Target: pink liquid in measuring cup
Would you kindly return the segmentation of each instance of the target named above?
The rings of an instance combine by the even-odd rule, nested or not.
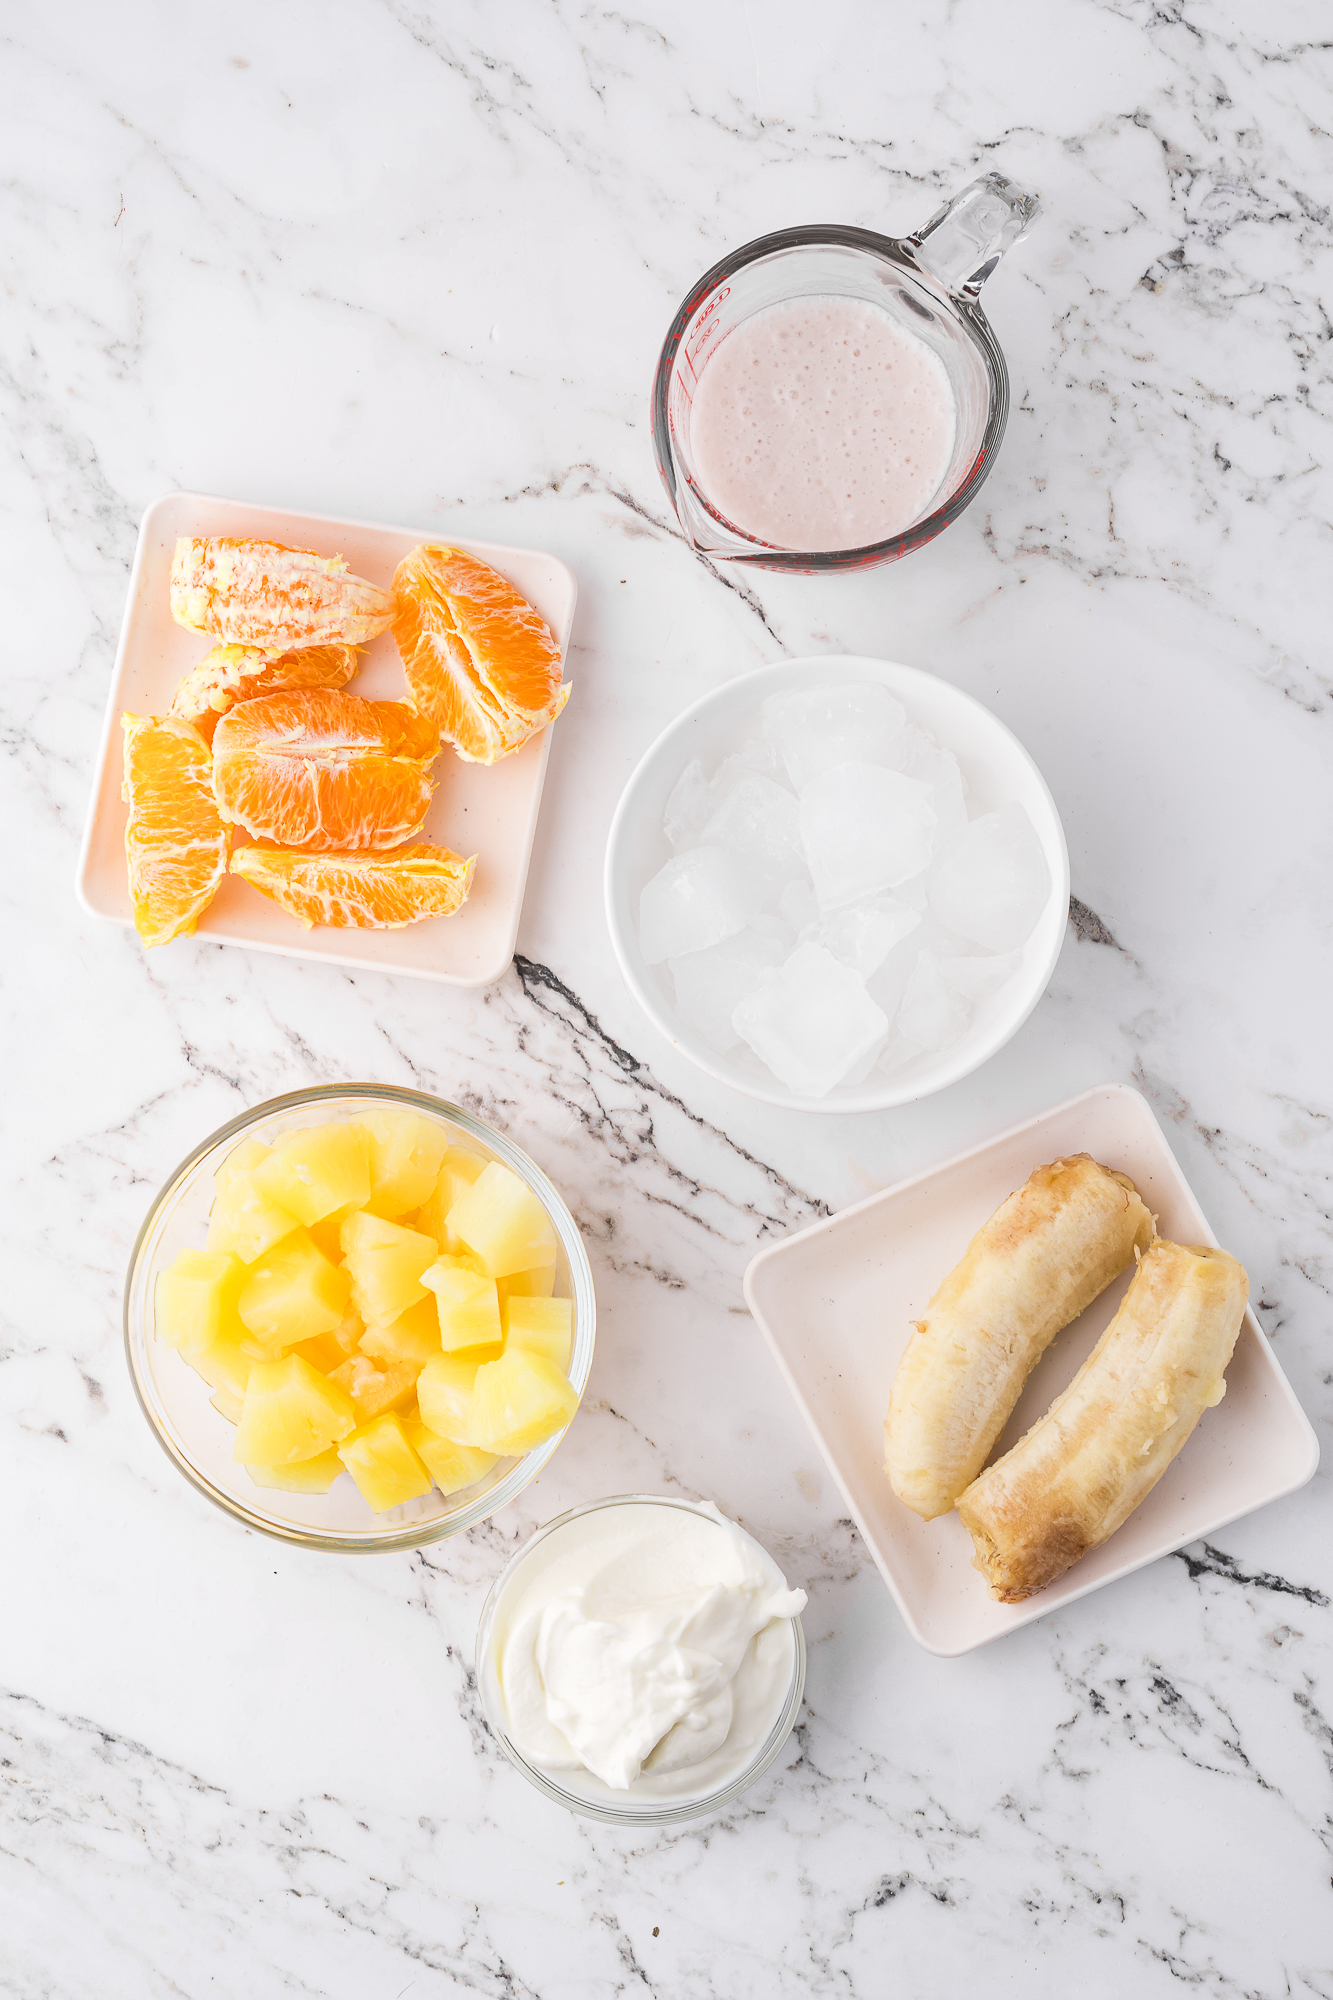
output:
[[[828,551],[857,548],[889,539],[925,513],[947,470],[954,444],[957,411],[945,368],[926,344],[877,307],[847,296],[809,296],[778,303],[746,318],[719,344],[703,371],[693,402],[689,436],[697,477],[707,499],[736,528],[767,543],[791,550]]]

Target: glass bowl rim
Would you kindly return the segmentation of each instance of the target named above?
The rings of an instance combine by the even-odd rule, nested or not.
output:
[[[814,224],[795,226],[756,237],[719,260],[691,286],[671,322],[656,365],[650,399],[651,426],[658,469],[678,518],[675,463],[670,442],[668,399],[675,362],[686,328],[708,295],[725,280],[759,259],[790,249],[834,245],[858,250],[898,266],[962,324],[980,353],[990,384],[990,409],[973,464],[951,496],[928,515],[886,540],[850,549],[827,551],[791,551],[754,541],[753,550],[708,550],[710,559],[748,563],[769,569],[811,573],[873,566],[902,557],[933,539],[969,505],[989,474],[1006,427],[1010,400],[1008,373],[1003,353],[980,304],[943,286],[915,258],[913,240],[889,237],[854,225]]]
[[[515,1142],[463,1109],[429,1093],[399,1086],[351,1082],[304,1087],[269,1099],[242,1112],[204,1138],[169,1174],[150,1204],[133,1242],[123,1291],[122,1326],[126,1362],[137,1400],[151,1431],[169,1460],[198,1492],[244,1526],[290,1544],[345,1555],[370,1555],[411,1550],[444,1540],[482,1522],[517,1497],[539,1473],[563,1439],[566,1427],[519,1459],[496,1485],[447,1518],[350,1538],[345,1533],[274,1521],[214,1484],[163,1431],[142,1381],[135,1343],[136,1330],[146,1346],[148,1335],[133,1313],[140,1262],[159,1215],[187,1177],[209,1152],[265,1118],[334,1099],[390,1100],[448,1120],[512,1166],[538,1195],[555,1227],[568,1262],[575,1309],[575,1352],[581,1327],[587,1324],[587,1363],[580,1382],[570,1375],[581,1401],[591,1369],[596,1337],[596,1304],[591,1269],[577,1224],[551,1179]]]
[[[514,1768],[545,1796],[578,1816],[620,1826],[661,1827],[705,1817],[724,1809],[759,1780],[772,1767],[793,1730],[803,1702],[807,1663],[807,1648],[800,1614],[791,1614],[794,1650],[792,1678],[782,1707],[767,1737],[743,1772],[700,1799],[618,1806],[573,1795],[524,1757],[511,1740],[492,1703],[483,1666],[484,1651],[503,1590],[513,1571],[544,1539],[577,1518],[617,1506],[643,1504],[673,1507],[713,1520],[709,1503],[660,1494],[627,1493],[607,1496],[572,1507],[536,1529],[509,1558],[489,1589],[478,1624],[474,1656],[475,1681],[486,1724]],[[768,1555],[757,1538],[727,1515],[722,1517]]]

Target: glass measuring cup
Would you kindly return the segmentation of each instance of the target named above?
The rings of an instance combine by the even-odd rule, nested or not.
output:
[[[1007,420],[1009,393],[1005,360],[977,298],[985,281],[1040,214],[1039,199],[996,172],[972,182],[915,233],[898,240],[850,226],[802,226],[759,237],[727,256],[703,276],[685,298],[667,334],[651,391],[653,430],[658,465],[687,540],[702,555],[764,568],[805,572],[866,568],[897,559],[932,539],[968,505],[991,469]],[[797,298],[824,295],[852,297],[882,309],[933,350],[945,368],[958,412],[954,445],[948,469],[923,514],[891,538],[859,548],[817,552],[782,548],[747,533],[726,519],[705,493],[691,453],[690,424],[695,388],[712,353],[738,324],[763,308]]]

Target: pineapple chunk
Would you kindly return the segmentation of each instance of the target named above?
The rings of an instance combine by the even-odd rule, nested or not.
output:
[[[254,1138],[247,1138],[238,1142],[223,1159],[214,1173],[214,1186],[217,1193],[224,1193],[238,1173],[246,1173],[270,1155],[272,1149],[266,1144]]]
[[[343,1258],[341,1235],[342,1226],[348,1215],[357,1212],[349,1208],[336,1210],[318,1222],[308,1226],[308,1233],[322,1254],[332,1263],[339,1264]]]
[[[210,1399],[212,1406],[230,1423],[234,1426],[238,1424],[243,1410],[243,1398],[224,1388],[219,1388]]]
[[[241,1141],[221,1164],[214,1174],[215,1196],[210,1215],[207,1243],[209,1249],[228,1249],[249,1264],[297,1226],[297,1217],[262,1193],[250,1178],[251,1169],[271,1157],[271,1149],[255,1141]]]
[[[399,1419],[389,1412],[371,1420],[340,1445],[338,1455],[357,1483],[362,1494],[374,1511],[379,1513],[430,1491],[431,1477],[409,1443]]]
[[[417,1379],[416,1390],[421,1418],[435,1434],[458,1444],[470,1443],[470,1423],[473,1387],[480,1365],[476,1359],[442,1353],[426,1363]]]
[[[252,1338],[252,1344],[273,1355],[339,1326],[346,1313],[351,1283],[347,1275],[324,1258],[303,1229],[265,1253],[252,1266],[238,1302],[239,1315]]]
[[[403,1418],[403,1428],[409,1442],[428,1469],[436,1487],[446,1496],[477,1483],[497,1461],[496,1456],[437,1436],[420,1421]]]
[[[441,1346],[446,1351],[482,1346],[499,1346],[503,1335],[496,1283],[460,1260],[442,1257],[423,1273],[421,1282],[435,1293]]]
[[[229,1252],[204,1251],[182,1247],[171,1264],[157,1275],[154,1299],[154,1327],[158,1337],[190,1358],[210,1345],[225,1329],[235,1330],[236,1302],[246,1275],[241,1261]]]
[[[448,1132],[436,1122],[409,1111],[379,1106],[363,1114],[359,1121],[370,1133],[370,1205],[377,1214],[392,1220],[420,1207],[435,1187],[448,1145]]]
[[[334,1332],[326,1332],[296,1344],[292,1351],[299,1353],[322,1373],[331,1374],[345,1362],[347,1355]]]
[[[486,1164],[484,1160],[461,1147],[450,1145],[445,1152],[436,1183],[413,1219],[414,1226],[433,1235],[442,1254],[456,1254],[463,1246],[448,1226],[447,1217],[455,1204],[480,1176]]]
[[[403,1402],[413,1393],[419,1369],[415,1364],[399,1360],[390,1362],[385,1368],[380,1368],[366,1355],[356,1355],[343,1362],[331,1372],[329,1379],[345,1388],[356,1404],[359,1420],[364,1421]]]
[[[289,1353],[279,1360],[255,1364],[247,1382],[242,1413],[233,1447],[233,1458],[242,1465],[283,1466],[314,1457],[350,1435],[357,1423],[356,1407],[346,1389],[316,1371],[303,1357]]]
[[[577,1409],[579,1399],[565,1375],[546,1357],[519,1348],[479,1367],[473,1389],[467,1442],[501,1456],[522,1455],[565,1427]],[[422,1402],[423,1418],[431,1424],[431,1413]]]
[[[186,1356],[190,1365],[216,1393],[213,1399],[219,1408],[218,1397],[222,1397],[228,1406],[235,1404],[238,1410],[254,1363],[253,1358],[245,1352],[237,1321],[237,1328],[221,1332],[216,1339],[199,1352]],[[239,1418],[232,1414],[228,1420],[235,1422]]]
[[[387,1326],[373,1326],[364,1331],[359,1344],[359,1351],[374,1358],[383,1365],[392,1359],[412,1362],[419,1367],[441,1350],[439,1320],[434,1297],[429,1294]]]
[[[502,1310],[508,1299],[515,1296],[548,1297],[553,1293],[557,1270],[556,1265],[552,1263],[529,1270],[517,1272],[497,1280],[499,1298]]]
[[[481,1261],[488,1276],[497,1278],[555,1262],[558,1249],[554,1230],[538,1198],[518,1176],[498,1162],[491,1162],[449,1211],[448,1226]]]
[[[353,1306],[349,1305],[348,1309],[337,1327],[331,1330],[331,1336],[338,1344],[341,1349],[343,1358],[359,1350],[359,1343],[366,1330],[364,1322]]]
[[[567,1376],[572,1355],[573,1339],[573,1302],[567,1298],[514,1297],[507,1302],[504,1310],[505,1352],[520,1348],[543,1355]]]
[[[250,1178],[259,1192],[309,1226],[338,1210],[363,1207],[370,1195],[369,1133],[358,1124],[329,1123],[287,1133],[269,1157],[252,1169]]]
[[[248,1465],[246,1469],[252,1481],[258,1486],[286,1491],[320,1494],[327,1493],[345,1468],[336,1449],[331,1448],[309,1459],[284,1466]]]
[[[359,1212],[348,1215],[342,1226],[341,1241],[354,1304],[367,1324],[387,1325],[426,1296],[420,1281],[423,1272],[436,1260],[435,1239],[369,1213]]]

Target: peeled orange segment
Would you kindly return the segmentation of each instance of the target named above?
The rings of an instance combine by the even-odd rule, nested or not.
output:
[[[352,573],[341,556],[327,557],[261,540],[218,538],[182,538],[177,541],[170,576],[170,610],[178,623],[233,643],[272,649],[307,648],[330,643],[362,645],[388,628],[395,614],[392,595]]]
[[[130,892],[136,930],[149,948],[194,932],[197,919],[211,901],[226,871],[232,833],[222,820],[212,791],[209,748],[198,728],[185,719],[140,717],[126,712],[121,719],[125,731],[123,797],[130,809],[125,838]]]
[[[459,548],[423,544],[409,553],[395,571],[393,586],[397,609],[393,628],[415,707],[437,724],[442,735],[465,760],[488,764],[514,751],[558,714],[570,691],[561,683],[561,655],[555,639],[536,611],[498,571]]]
[[[419,833],[435,785],[427,770],[439,750],[436,726],[402,703],[367,700],[335,691],[311,690],[271,694],[237,704],[219,720],[213,739],[213,790],[221,816],[276,844],[320,851],[389,848]]]
[[[391,928],[453,913],[468,897],[477,857],[463,858],[442,847],[420,842],[388,853],[371,855],[312,855],[258,846],[242,846],[232,857],[232,870],[309,927],[319,924],[337,927]]]
[[[224,644],[207,653],[183,680],[172,701],[170,714],[194,720],[209,739],[219,716],[241,701],[278,691],[305,688],[341,689],[357,671],[358,650],[350,645],[328,645],[282,650]]]

